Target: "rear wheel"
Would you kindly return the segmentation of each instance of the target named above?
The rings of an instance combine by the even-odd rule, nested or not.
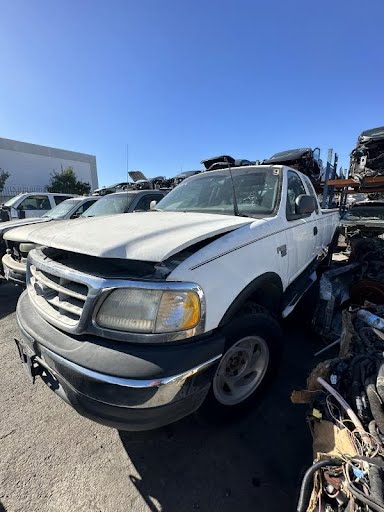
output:
[[[234,419],[234,413],[241,413],[252,409],[266,390],[277,367],[281,350],[281,331],[278,323],[264,308],[254,306],[247,308],[250,312],[237,317],[227,327],[224,332],[227,341],[224,353],[214,376],[211,388],[202,408],[202,412],[205,416],[222,418],[228,416]]]

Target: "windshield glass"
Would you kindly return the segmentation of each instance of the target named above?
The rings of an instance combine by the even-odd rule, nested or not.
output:
[[[64,218],[73,208],[76,204],[80,204],[80,201],[70,200],[65,200],[51,210],[42,217],[56,219]]]
[[[384,207],[359,207],[361,206],[352,208],[344,214],[343,219],[345,220],[352,221],[365,220],[363,221],[370,220],[377,220],[384,221]]]
[[[279,169],[263,168],[244,168],[232,170],[233,180],[233,185],[229,170],[205,172],[185,180],[158,203],[155,210],[166,211],[201,212],[217,214],[236,215],[234,196],[234,190],[236,195],[238,214],[246,216],[260,216],[271,215],[275,210],[280,193],[281,181]]]
[[[117,195],[113,194],[105,196],[92,205],[81,217],[91,217],[117,214],[121,213],[125,213],[129,207],[135,195],[131,193],[124,194],[119,194]]]
[[[4,206],[11,207],[19,200],[22,195],[23,194],[20,194],[10,199],[6,202],[5,201]]]

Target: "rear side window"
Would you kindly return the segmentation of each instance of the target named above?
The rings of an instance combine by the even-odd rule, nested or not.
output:
[[[74,196],[68,196],[62,195],[64,196],[54,196],[54,201],[56,205],[60,204],[62,202],[73,197]]]

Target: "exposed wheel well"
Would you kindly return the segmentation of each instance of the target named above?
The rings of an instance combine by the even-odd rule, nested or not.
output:
[[[276,273],[268,272],[258,277],[243,289],[230,306],[223,317],[219,325],[222,326],[228,324],[232,319],[236,315],[244,308],[245,304],[250,303],[250,302],[264,307],[271,313],[275,315],[279,314],[281,310],[281,302],[283,294],[283,286],[280,278]]]

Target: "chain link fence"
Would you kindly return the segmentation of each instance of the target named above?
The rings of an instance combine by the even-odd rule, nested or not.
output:
[[[0,192],[0,204],[4,203],[11,198],[19,194],[29,192],[46,192],[45,186],[41,186],[37,185],[35,186],[27,185],[23,186],[19,185],[17,186],[5,186],[2,192]]]

